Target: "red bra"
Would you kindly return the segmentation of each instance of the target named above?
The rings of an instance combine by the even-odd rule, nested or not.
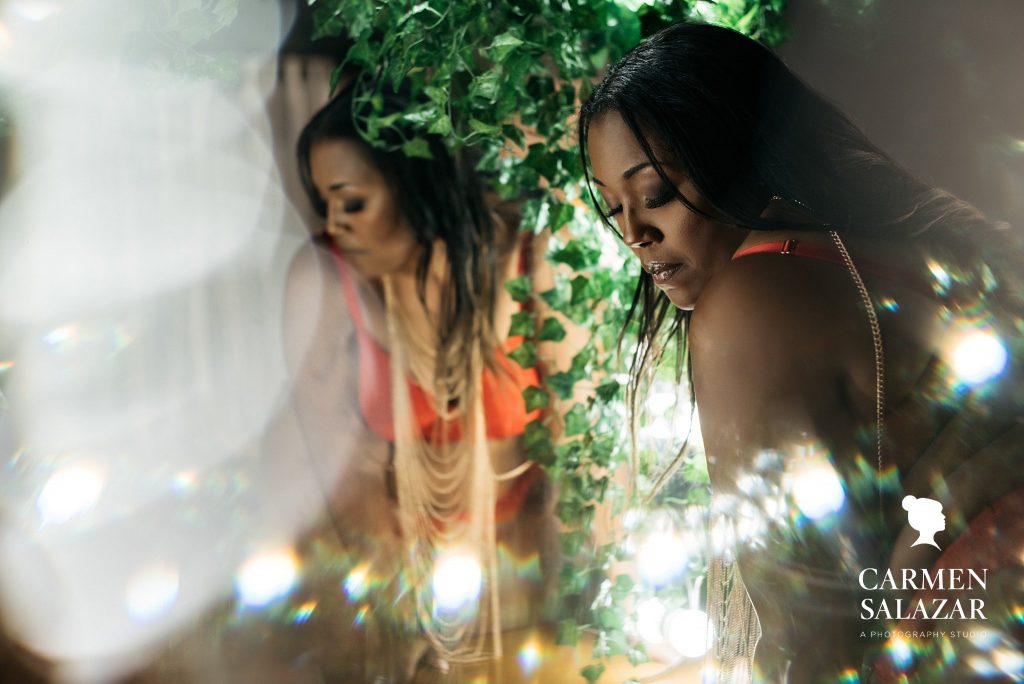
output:
[[[389,353],[368,333],[364,324],[354,284],[340,252],[332,245],[347,304],[356,328],[359,353],[359,400],[362,416],[372,431],[386,441],[394,441],[394,427],[390,359]],[[523,368],[508,358],[507,353],[517,348],[523,341],[522,336],[508,337],[504,351],[497,352],[494,360],[497,370],[485,369],[482,374],[482,396],[487,436],[491,439],[503,439],[523,434],[527,423],[539,415],[539,410],[527,413],[522,393],[525,388],[540,385],[539,374],[535,368]],[[431,440],[437,429],[446,426],[448,440],[460,440],[460,430],[457,421],[447,421],[437,416],[431,396],[409,378],[408,385],[415,420],[424,439]]]
[[[789,239],[784,241],[765,243],[748,247],[733,254],[732,261],[744,256],[758,253],[767,253],[802,256],[844,265],[845,263],[835,248],[826,247],[805,243],[793,239]]]
[[[788,240],[759,244],[741,250],[732,255],[732,260],[758,253],[765,253],[798,256],[833,263],[845,267],[846,263],[837,248],[833,246],[824,246],[802,242],[793,238]],[[858,258],[854,264],[861,273],[872,274],[892,282],[897,282],[918,292],[930,296],[934,294],[932,287],[926,282],[908,272],[885,267],[865,259]]]

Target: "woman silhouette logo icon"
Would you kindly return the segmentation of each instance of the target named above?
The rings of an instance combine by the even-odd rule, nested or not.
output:
[[[911,527],[920,533],[918,539],[911,545],[929,544],[936,548],[940,548],[934,540],[935,533],[945,530],[945,516],[942,511],[942,504],[938,501],[927,498],[919,498],[909,495],[902,500],[902,507],[908,511],[908,521]]]

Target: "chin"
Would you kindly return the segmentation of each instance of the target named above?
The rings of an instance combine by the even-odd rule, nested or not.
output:
[[[665,292],[664,294],[677,309],[685,311],[692,311],[695,306],[695,298],[687,292],[679,289],[674,289]]]

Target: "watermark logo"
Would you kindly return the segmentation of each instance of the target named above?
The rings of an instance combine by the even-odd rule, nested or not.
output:
[[[861,620],[985,620],[983,595],[987,588],[987,568],[960,568],[938,564],[931,568],[865,568],[858,574],[858,583],[862,591],[886,593],[870,594],[861,600]],[[929,545],[941,550],[933,537],[947,528],[942,503],[936,500],[908,495],[903,498],[902,507],[908,512],[908,525],[919,534],[911,546]]]
[[[908,513],[908,522],[912,529],[918,532],[919,536],[912,546],[925,544],[940,548],[933,538],[937,533],[945,530],[946,518],[942,511],[942,504],[938,501],[927,498],[919,498],[909,495],[902,500],[902,506]]]

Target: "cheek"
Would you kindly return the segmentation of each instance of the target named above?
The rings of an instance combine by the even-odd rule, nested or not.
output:
[[[392,242],[402,230],[401,222],[394,208],[385,203],[373,203],[367,205],[364,210],[351,216],[351,222],[362,239],[368,244],[380,245]]]

